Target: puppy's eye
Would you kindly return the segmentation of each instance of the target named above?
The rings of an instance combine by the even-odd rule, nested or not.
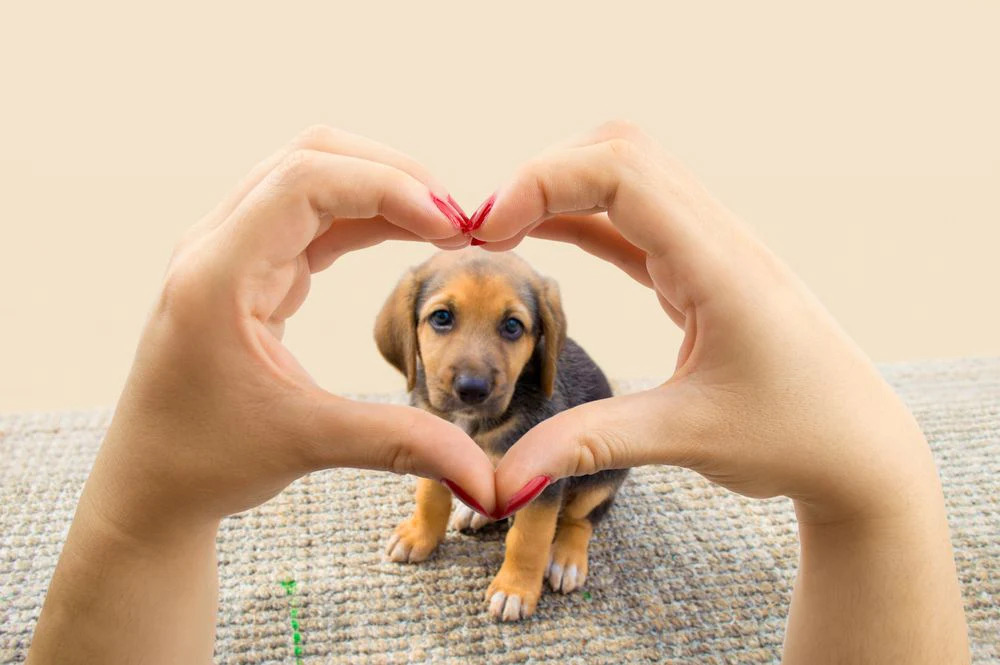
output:
[[[447,310],[442,309],[434,311],[430,316],[429,320],[431,324],[435,329],[442,330],[450,329],[453,323],[453,315]]]
[[[524,327],[522,322],[515,318],[511,317],[505,320],[501,325],[500,330],[502,336],[510,340],[516,340],[524,333]]]

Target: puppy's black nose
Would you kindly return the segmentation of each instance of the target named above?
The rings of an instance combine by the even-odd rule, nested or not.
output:
[[[458,375],[454,381],[454,388],[456,393],[462,402],[471,405],[479,404],[486,400],[490,393],[492,388],[490,381],[485,378],[475,376],[463,375]]]

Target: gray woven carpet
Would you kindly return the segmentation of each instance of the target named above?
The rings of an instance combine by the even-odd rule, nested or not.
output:
[[[452,534],[430,561],[413,567],[383,562],[381,552],[390,529],[410,511],[413,479],[349,470],[324,471],[301,480],[264,507],[225,521],[219,539],[221,594],[216,661],[223,663],[294,663],[289,599],[298,604],[304,663],[623,663],[627,662],[764,663],[777,662],[797,552],[792,512],[788,500],[750,501],[718,490],[693,473],[671,468],[645,468],[632,474],[593,546],[586,594],[544,595],[535,616],[525,623],[501,625],[487,619],[483,592],[502,561],[502,529],[496,526],[479,535]],[[1000,359],[981,359],[886,366],[883,371],[915,411],[930,441],[942,472],[976,663],[1000,662]],[[0,416],[0,663],[21,663],[78,496],[108,421],[108,411]],[[297,593],[288,597],[280,582],[296,579]],[[619,385],[625,392],[641,385]]]

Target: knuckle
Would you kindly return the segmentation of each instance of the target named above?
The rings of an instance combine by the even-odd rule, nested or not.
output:
[[[541,157],[534,157],[519,166],[515,172],[515,181],[521,181],[536,182],[542,179],[542,175],[545,170],[545,160]]]
[[[547,211],[550,198],[550,180],[549,173],[550,169],[548,161],[543,157],[535,157],[530,160],[519,167],[515,173],[515,177],[514,181],[540,193],[542,197],[544,207]]]
[[[435,182],[434,176],[428,169],[417,162],[409,158],[405,158],[399,163],[405,172],[400,173],[401,180],[407,180],[411,178],[420,182],[428,186]]]
[[[412,435],[419,430],[418,416],[420,412],[414,409],[400,412],[394,426],[385,431],[380,446],[382,453],[379,463],[380,467],[391,472],[401,475],[411,474],[417,471],[418,462],[421,458],[422,437]]]
[[[159,312],[175,318],[187,319],[191,314],[195,314],[202,309],[202,300],[204,293],[204,279],[192,256],[193,252],[189,251],[172,263],[164,279],[157,308]]]
[[[632,163],[637,161],[639,152],[637,144],[629,139],[618,137],[614,137],[605,141],[603,145],[613,159],[620,162],[627,163]]]
[[[384,461],[384,468],[393,473],[400,475],[406,475],[414,472],[414,455],[412,450],[405,444],[399,441],[395,441],[386,446],[386,455]]]
[[[183,233],[176,242],[169,260],[168,269],[180,260],[195,244],[199,236],[195,228],[191,228],[183,232]]]
[[[276,176],[278,184],[286,186],[293,186],[301,181],[305,176],[316,168],[317,160],[315,151],[305,149],[295,149],[287,155],[276,170]]]
[[[293,142],[294,146],[309,148],[313,148],[334,143],[342,136],[344,132],[323,124],[316,124],[308,127],[300,133]]]
[[[615,451],[621,443],[617,435],[607,430],[599,429],[593,429],[582,434],[578,442],[577,451],[576,469],[573,475],[589,475],[605,469],[614,468],[616,458]]]
[[[631,121],[623,119],[614,119],[601,124],[597,131],[598,135],[604,139],[623,139],[638,143],[645,141],[645,134],[637,124]]]

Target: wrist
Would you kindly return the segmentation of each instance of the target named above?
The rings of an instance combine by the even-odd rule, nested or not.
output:
[[[802,521],[799,504],[800,565],[789,612],[783,661],[790,663],[853,662],[968,663],[968,648],[962,601],[951,547],[944,503],[940,492],[927,491],[912,499],[906,507],[878,515],[826,522]]]
[[[826,491],[812,493],[805,497],[792,497],[799,529],[831,526],[906,525],[934,516],[944,515],[944,500],[941,486],[933,460],[929,454],[912,458],[883,472],[876,468],[870,473],[847,474],[842,483],[832,484]]]
[[[103,555],[111,551],[139,559],[152,558],[204,547],[211,542],[213,548],[221,519],[190,515],[186,513],[151,505],[122,507],[128,497],[108,498],[96,489],[85,488],[80,500],[73,524],[80,532],[88,546]]]
[[[891,523],[897,521],[909,521],[922,514],[943,512],[943,495],[935,463],[926,440],[914,421],[911,427],[872,437],[849,447],[856,452],[853,459],[835,466],[833,472],[811,483],[809,491],[792,496],[799,526],[836,524]]]
[[[77,516],[109,537],[131,542],[138,546],[159,546],[181,543],[194,533],[216,532],[222,516],[204,508],[213,498],[200,491],[194,474],[183,470],[177,458],[184,451],[175,442],[191,434],[167,432],[159,415],[135,408],[124,397],[101,446],[80,498]]]
[[[81,498],[43,607],[28,659],[30,663],[99,662],[210,662],[214,637],[214,622],[217,609],[216,538],[218,523],[191,523],[187,529],[153,530],[125,529],[119,521],[107,519],[88,499]],[[187,634],[186,640],[176,641],[177,634]],[[125,624],[131,628],[126,634],[120,630]]]

